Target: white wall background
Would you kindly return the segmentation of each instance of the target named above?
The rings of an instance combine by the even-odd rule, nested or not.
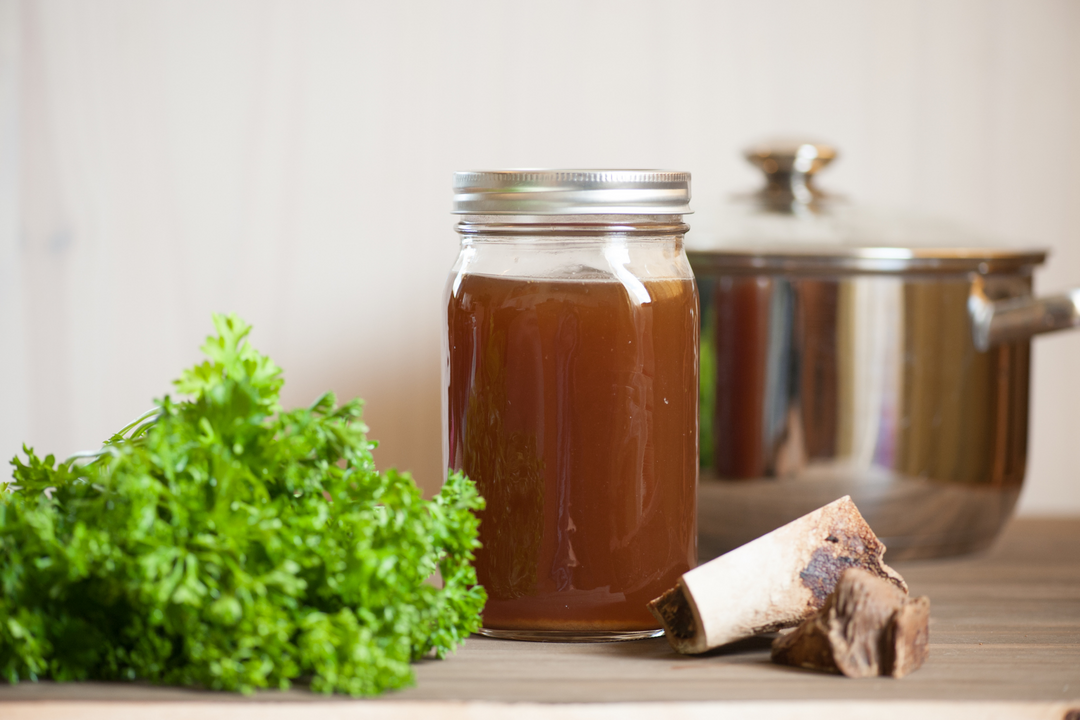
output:
[[[693,171],[697,232],[705,231],[724,196],[758,182],[736,151],[763,136],[796,133],[833,141],[844,154],[822,183],[859,201],[931,213],[1054,251],[1037,283],[1045,292],[1080,283],[1080,5],[1076,0],[775,0],[503,2],[366,2],[239,0],[0,0],[0,450],[9,457],[23,440],[61,455],[93,446],[146,407],[197,354],[212,310],[235,310],[255,325],[254,341],[286,368],[286,403],[304,404],[326,389],[366,398],[380,463],[411,469],[428,489],[440,478],[439,339],[442,283],[457,251],[449,209],[452,170],[532,166],[661,167]],[[1080,513],[1080,333],[1037,340],[1028,484],[1020,505],[1026,513]]]

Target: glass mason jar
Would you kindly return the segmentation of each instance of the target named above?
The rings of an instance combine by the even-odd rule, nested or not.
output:
[[[481,518],[477,574],[489,597],[483,616],[483,634],[514,639],[611,640],[656,636],[663,632],[645,606],[696,564],[696,531],[699,301],[695,282],[683,248],[683,214],[689,213],[689,173],[652,171],[505,171],[457,173],[454,212],[460,216],[461,249],[446,288],[446,324],[443,339],[444,462],[474,479],[487,504]]]

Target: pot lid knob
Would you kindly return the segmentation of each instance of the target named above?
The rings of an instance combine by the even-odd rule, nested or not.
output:
[[[745,158],[764,172],[766,177],[766,186],[756,194],[756,198],[772,211],[784,213],[799,214],[820,212],[828,194],[816,188],[813,182],[813,175],[834,160],[837,154],[834,148],[825,144],[785,140],[777,140],[753,146],[744,151]]]

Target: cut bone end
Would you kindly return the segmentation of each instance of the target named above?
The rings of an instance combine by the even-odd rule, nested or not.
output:
[[[858,677],[886,676],[901,677],[917,669],[928,656],[929,601],[926,597],[910,598],[889,582],[859,569],[846,570],[824,607],[792,632],[777,639],[773,644],[772,659],[778,663]]]
[[[691,604],[687,600],[681,580],[676,585],[648,604],[648,609],[653,615],[665,628],[665,635],[673,645],[677,643],[692,643],[696,633],[696,624]]]
[[[663,625],[672,648],[682,653],[699,653],[750,636],[797,625],[825,604],[845,569],[861,568],[905,592],[908,588],[900,576],[881,561],[886,547],[878,540],[848,496],[844,497],[683,575],[676,586],[648,604],[650,611]]]

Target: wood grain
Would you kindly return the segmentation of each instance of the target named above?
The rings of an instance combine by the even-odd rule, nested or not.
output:
[[[259,693],[254,698],[184,689],[98,683],[0,685],[0,718],[7,720],[43,720],[47,718],[176,718],[197,715],[201,720],[288,717],[318,713],[321,719],[444,717],[479,719],[500,717],[621,718],[678,714],[682,718],[732,716],[817,718],[944,716],[960,718],[1024,717],[1064,719],[1070,711],[1080,712],[1080,519],[1062,520],[1016,520],[993,550],[977,557],[898,564],[914,595],[928,595],[932,601],[930,658],[920,670],[903,679],[878,678],[855,680],[770,664],[770,637],[753,638],[696,658],[676,655],[664,639],[608,644],[536,644],[473,638],[449,660],[420,662],[415,687],[371,702],[316,696],[301,690]]]

